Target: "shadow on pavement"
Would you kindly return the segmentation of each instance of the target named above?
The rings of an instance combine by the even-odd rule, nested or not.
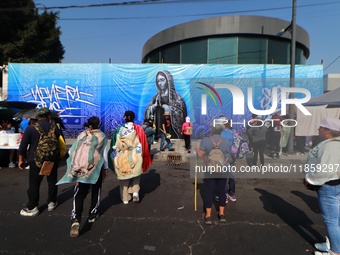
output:
[[[263,204],[263,208],[270,213],[275,214],[294,230],[311,245],[315,244],[315,240],[322,240],[323,237],[311,226],[313,223],[311,219],[301,210],[283,199],[281,197],[262,189],[255,188],[254,190],[261,194],[260,199]]]
[[[291,193],[301,198],[308,206],[311,210],[312,211],[319,214],[321,213],[319,209],[318,200],[315,196],[307,195],[306,194],[299,191],[291,191]]]

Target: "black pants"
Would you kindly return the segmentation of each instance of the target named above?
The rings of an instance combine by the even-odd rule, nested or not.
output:
[[[217,194],[219,197],[219,206],[225,206],[226,204],[226,190],[227,178],[206,178],[204,179],[205,189],[205,193],[204,200],[205,208],[212,208],[213,199],[215,187],[217,187]]]
[[[187,135],[183,134],[184,139],[185,143],[185,149],[190,150],[191,146],[191,141],[190,137],[191,139],[190,135]]]
[[[88,193],[91,186],[92,191],[91,194],[91,202],[90,206],[89,215],[92,214],[97,214],[98,208],[100,204],[101,191],[102,183],[102,173],[100,173],[99,177],[96,183],[94,184],[79,183],[75,186],[74,191],[73,206],[71,218],[72,220],[77,219],[80,223],[83,210],[84,201],[87,196]]]
[[[270,145],[271,153],[273,156],[275,152],[276,155],[278,155],[280,151],[280,143],[281,133],[277,131],[272,131],[269,136],[270,141]]]
[[[30,211],[31,210],[37,206],[39,205],[40,191],[40,186],[44,176],[40,175],[39,174],[41,168],[37,167],[34,161],[33,161],[28,165],[30,165],[29,176],[29,187],[27,191],[28,197],[28,202],[27,207]],[[57,180],[58,162],[55,162],[55,163],[52,170],[50,175],[46,177],[48,184],[48,196],[47,203],[54,202],[56,202],[56,199],[58,188],[56,184]]]
[[[227,193],[230,195],[235,195],[236,189],[235,177],[230,175],[228,179],[227,186]]]
[[[299,136],[295,139],[297,139],[297,151],[301,153],[305,153],[305,149],[306,137],[304,136]]]
[[[252,161],[252,165],[256,165],[257,163],[258,154],[259,156],[261,165],[264,165],[264,152],[266,145],[266,141],[264,140],[261,141],[253,142],[253,149],[254,155]]]

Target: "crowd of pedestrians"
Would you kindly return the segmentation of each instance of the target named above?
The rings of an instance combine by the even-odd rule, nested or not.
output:
[[[125,111],[123,118],[125,123],[116,130],[112,136],[110,146],[107,146],[108,140],[100,129],[101,121],[96,115],[88,119],[85,125],[86,129],[77,136],[68,153],[66,174],[58,181],[57,171],[60,159],[60,154],[54,156],[40,155],[42,138],[49,146],[50,152],[55,144],[59,144],[58,138],[63,135],[60,127],[52,122],[49,109],[45,108],[36,109],[37,122],[27,126],[18,149],[19,161],[18,165],[21,170],[25,168],[28,163],[30,168],[27,194],[28,198],[27,206],[20,211],[21,216],[35,216],[39,214],[39,201],[40,185],[45,175],[48,183],[48,211],[54,210],[58,205],[57,197],[58,185],[66,183],[75,183],[71,215],[70,237],[75,237],[79,236],[79,231],[85,199],[91,189],[91,195],[90,208],[87,221],[93,224],[99,215],[98,210],[100,203],[102,182],[106,178],[109,169],[114,171],[120,184],[120,196],[123,203],[127,205],[130,201],[139,202],[140,178],[152,163],[150,152],[151,146],[154,142],[155,129],[152,119],[145,119],[142,126],[135,123],[135,114],[131,111]],[[322,218],[326,226],[327,237],[325,243],[316,243],[316,254],[340,254],[340,228],[339,224],[340,216],[340,173],[333,168],[340,163],[340,119],[326,118],[319,123],[319,139],[309,151],[306,167],[317,166],[323,167],[324,171],[306,171],[304,185],[309,189],[316,190],[318,197]],[[236,159],[233,152],[234,138],[236,134],[229,122],[211,126],[211,134],[203,139],[194,147],[197,157],[203,158],[206,165],[232,166]],[[213,204],[214,198],[218,204],[217,215],[220,222],[226,222],[225,207],[228,201],[236,202],[236,181],[231,172],[223,172],[203,178],[205,188],[203,198],[205,211],[204,220],[207,225],[212,224]],[[259,116],[253,116],[250,127],[246,132],[249,137],[253,154],[252,165],[256,165],[259,156],[261,166],[264,162],[264,152],[267,147],[270,151],[270,156],[277,157],[282,153],[282,145],[287,146],[286,136],[283,126],[279,125],[266,126]],[[168,150],[172,151],[171,143],[167,127],[171,125],[166,111],[162,123],[161,143],[160,148],[164,150],[166,141]],[[191,146],[191,137],[194,127],[188,116],[182,126],[186,151],[190,154]],[[274,115],[273,119],[282,119],[279,115]],[[304,144],[305,140],[299,141]]]

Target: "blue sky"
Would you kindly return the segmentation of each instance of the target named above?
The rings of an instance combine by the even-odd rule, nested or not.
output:
[[[63,63],[108,63],[110,58],[112,63],[140,63],[144,44],[152,36],[165,29],[185,22],[204,18],[228,15],[254,15],[274,17],[288,21],[292,20],[292,0],[227,0],[223,1],[209,0],[186,1],[174,3],[174,0],[161,0],[156,4],[148,3],[132,5],[125,4],[106,7],[80,8],[52,9],[60,12],[60,19],[58,24],[62,30],[61,41],[65,48],[65,52]],[[310,56],[306,64],[320,64],[323,59],[324,73],[340,73],[340,0],[296,0],[297,5],[296,18],[296,23],[307,31],[310,37]],[[38,7],[56,7],[65,6],[115,3],[142,2],[144,1],[115,0],[34,0]]]

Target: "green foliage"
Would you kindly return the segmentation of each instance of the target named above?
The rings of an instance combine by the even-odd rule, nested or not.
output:
[[[39,13],[33,1],[34,0],[1,0],[0,5],[0,66],[9,63],[7,62],[28,63],[59,63],[64,57],[64,48],[60,41],[60,37],[61,33],[60,29],[57,25],[57,20],[59,19],[58,12],[51,12],[43,11],[43,13]]]

